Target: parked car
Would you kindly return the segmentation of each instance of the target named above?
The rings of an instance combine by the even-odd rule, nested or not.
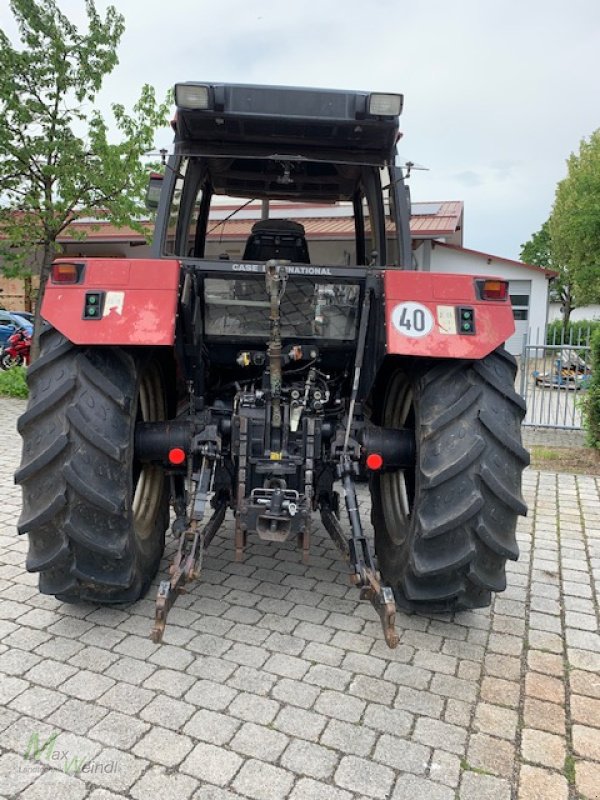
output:
[[[31,312],[18,310],[10,313],[14,314],[28,321],[32,326],[34,323],[34,314]]]
[[[31,335],[33,328],[32,324],[26,319],[15,313],[3,310],[0,310],[0,346],[4,347],[9,337],[18,329],[23,328]]]

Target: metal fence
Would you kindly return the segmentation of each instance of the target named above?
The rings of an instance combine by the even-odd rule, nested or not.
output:
[[[570,430],[580,430],[582,426],[581,402],[589,385],[591,373],[591,363],[590,330],[570,331],[567,337],[554,328],[550,337],[543,328],[525,339],[520,357],[518,383],[519,391],[527,404],[527,413],[523,425]]]

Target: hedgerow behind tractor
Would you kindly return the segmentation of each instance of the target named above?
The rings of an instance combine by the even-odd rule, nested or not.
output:
[[[235,554],[241,560],[249,536],[275,543],[295,537],[306,559],[314,511],[349,562],[351,579],[379,613],[388,646],[396,645],[395,608],[437,611],[481,607],[506,586],[505,561],[517,558],[516,519],[527,510],[520,494],[521,473],[529,458],[519,439],[525,404],[514,390],[515,362],[502,345],[515,329],[506,281],[491,277],[420,272],[413,268],[409,226],[410,206],[402,169],[394,165],[402,95],[245,85],[185,83],[176,85],[175,151],[150,189],[160,191],[151,260],[59,258],[53,265],[42,309],[41,353],[29,370],[30,400],[18,426],[23,438],[23,460],[16,477],[24,490],[19,532],[29,534],[28,570],[39,572],[40,590],[61,599],[111,603],[133,602],[147,591],[159,567],[172,506],[172,532],[179,543],[170,576],[160,583],[152,638],[161,641],[168,612],[183,585],[199,575],[203,554],[230,510],[235,518]],[[290,203],[351,204],[356,239],[339,258],[311,260],[302,224],[282,217]],[[263,218],[254,225],[242,256],[211,252],[208,234],[221,197],[262,201]],[[364,535],[356,497],[355,479],[368,472],[375,550]]]

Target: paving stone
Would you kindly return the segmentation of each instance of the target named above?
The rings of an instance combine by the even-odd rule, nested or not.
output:
[[[425,690],[415,690],[408,687],[398,687],[397,693],[394,702],[395,707],[417,714],[421,714],[433,717],[440,717],[444,704],[444,700],[441,696],[433,694]]]
[[[23,759],[21,755],[10,753],[6,753],[0,756],[0,785],[3,791],[7,791],[12,796],[19,797],[28,785],[35,781],[39,774],[37,771],[23,770]]]
[[[572,695],[570,699],[570,710],[573,721],[579,722],[589,726],[600,728],[600,700],[596,700],[589,697],[578,695]]]
[[[492,737],[485,734],[475,734],[471,736],[467,753],[467,761],[471,767],[484,770],[500,777],[510,778],[513,770],[515,755],[515,748],[510,742]]]
[[[240,666],[227,681],[228,685],[241,690],[264,696],[268,695],[277,680],[277,677],[269,673],[246,666]]]
[[[153,727],[133,748],[132,752],[136,755],[146,759],[152,763],[156,762],[168,768],[177,767],[194,746],[191,739],[163,728]]]
[[[564,670],[564,663],[561,655],[532,650],[528,650],[528,666],[530,670],[544,674],[561,678]]]
[[[86,670],[81,670],[62,685],[61,690],[69,695],[78,699],[88,701],[97,699],[115,685],[115,681],[102,675]]]
[[[437,674],[433,676],[430,688],[432,692],[448,697],[466,702],[474,702],[477,695],[477,686],[471,682],[448,675],[442,674]]]
[[[577,670],[571,670],[569,677],[570,688],[573,692],[595,698],[600,699],[600,680],[597,675],[592,672]]]
[[[575,768],[576,782],[576,788],[582,795],[591,800],[596,800],[600,795],[600,763],[594,763],[587,761],[578,761]]]
[[[118,681],[122,681],[138,685],[142,684],[156,669],[152,664],[136,659],[125,657],[118,660],[107,669],[104,674]]]
[[[239,769],[243,762],[241,757],[235,753],[206,743],[198,743],[180,766],[179,771],[192,775],[201,780],[221,786],[228,784]]]
[[[563,775],[558,772],[553,772],[540,768],[527,765],[522,765],[520,773],[518,800],[567,800],[569,793],[568,785],[566,780]]]
[[[460,800],[511,800],[511,785],[509,781],[485,775],[478,774],[468,771],[463,774],[460,791]]]
[[[22,795],[23,800],[54,800],[58,797],[62,800],[81,800],[87,795],[87,789],[85,783],[77,777],[72,776],[58,770],[49,770],[39,776],[35,782],[23,791]]]
[[[365,701],[359,699],[340,692],[329,691],[325,691],[320,694],[315,704],[315,711],[327,716],[350,722],[359,722],[366,705]]]
[[[551,767],[564,763],[566,752],[564,739],[554,734],[542,731],[525,728],[522,732],[521,752],[524,760],[540,765]]]
[[[396,737],[384,733],[378,741],[373,756],[374,760],[403,771],[422,775],[426,773],[431,753],[431,748]]]
[[[65,695],[55,691],[39,687],[32,687],[17,695],[13,701],[9,704],[11,708],[23,714],[31,716],[35,718],[43,719],[62,705],[66,700]]]
[[[89,730],[88,735],[92,738],[108,745],[117,747],[121,749],[130,750],[138,739],[148,730],[150,726],[133,717],[113,711],[102,718],[94,727]]]
[[[290,796],[290,800],[351,800],[352,795],[344,790],[336,788],[330,785],[313,780],[309,778],[302,778],[295,785]]]
[[[292,771],[317,779],[326,780],[332,776],[339,759],[339,754],[333,750],[310,742],[296,739],[290,742],[281,759],[281,766]]]
[[[83,647],[76,652],[71,659],[69,663],[75,667],[90,670],[94,672],[104,672],[108,667],[119,659],[119,656],[107,650],[97,647],[90,646]]]
[[[517,712],[503,707],[491,705],[486,703],[478,703],[476,711],[474,725],[474,730],[514,741],[518,720]]]
[[[265,725],[269,724],[276,716],[280,708],[280,704],[271,699],[243,692],[240,692],[233,700],[228,709],[228,713],[247,721]]]
[[[554,703],[560,704],[564,704],[565,692],[565,687],[562,680],[545,675],[530,672],[526,675],[525,684],[525,691],[528,696]]]
[[[319,688],[302,682],[286,678],[282,678],[276,683],[272,690],[273,697],[277,700],[301,707],[306,708],[310,708],[314,703],[320,692]]]
[[[237,695],[237,691],[227,686],[222,685],[210,680],[198,680],[184,697],[185,701],[196,706],[220,711],[227,707],[232,700]]]
[[[334,782],[341,787],[357,793],[361,793],[372,798],[386,798],[392,785],[394,774],[392,770],[382,765],[375,764],[371,761],[353,756],[346,756],[341,760],[334,777]]]
[[[197,711],[183,727],[183,732],[197,739],[216,745],[222,745],[229,742],[242,723],[237,719],[221,713],[202,709],[204,710]]]
[[[231,748],[245,755],[265,761],[276,761],[289,743],[289,738],[282,733],[264,726],[257,725],[253,723],[245,723],[237,732],[229,744]]]
[[[600,671],[600,654],[569,647],[567,653],[570,666],[579,669],[599,673]]]
[[[25,652],[19,649],[5,651],[7,652],[0,654],[0,671],[5,674],[21,676],[41,661],[41,657],[33,653]]]
[[[398,663],[392,663],[386,669],[384,675],[385,680],[396,684],[410,687],[416,689],[424,689],[428,687],[431,681],[432,673],[430,670],[406,664]],[[426,656],[435,657],[439,658],[441,654],[437,653],[428,653],[428,651],[423,651]]]
[[[16,677],[8,677],[2,676],[2,680],[0,680],[0,704],[4,706],[8,704],[11,700],[28,689],[30,685],[28,682]]]
[[[136,714],[155,697],[155,693],[143,688],[122,682],[115,684],[104,694],[98,699],[98,703],[114,710],[128,714]]]
[[[376,733],[361,726],[336,720],[331,720],[327,725],[320,739],[321,744],[334,748],[344,753],[351,753],[360,756],[366,756],[370,754],[376,739]]]
[[[57,688],[78,671],[73,666],[49,659],[45,659],[43,662],[38,664],[28,671],[24,677],[34,683],[50,688]]]
[[[412,715],[399,709],[391,709],[385,706],[377,704],[369,704],[366,708],[363,718],[363,724],[374,729],[384,733],[389,733],[396,736],[406,736],[410,731],[413,725],[414,719]]]
[[[103,769],[92,769],[83,773],[87,782],[99,785],[118,792],[127,790],[140,776],[148,766],[148,762],[134,757],[120,750],[109,748],[100,752],[95,758],[96,763],[103,766]]]
[[[318,740],[320,734],[327,723],[327,718],[320,714],[300,708],[290,707],[283,707],[273,723],[273,726],[279,730],[292,736],[296,736],[314,741]]]
[[[428,775],[432,780],[454,788],[458,786],[461,770],[461,759],[456,755],[437,749],[434,752],[429,766]]]
[[[443,720],[447,723],[461,727],[468,728],[470,725],[473,712],[473,704],[469,704],[451,698],[446,701],[446,707],[443,716]]]
[[[480,693],[481,699],[495,705],[503,705],[513,708],[517,708],[519,704],[520,692],[520,687],[519,683],[485,676],[483,679]]]
[[[532,698],[525,698],[523,714],[524,723],[527,727],[562,735],[565,733],[565,712],[563,707],[553,703],[549,703]]]
[[[148,798],[161,798],[161,800],[186,800],[191,797],[194,790],[198,785],[196,780],[188,776],[171,772],[167,773],[162,768],[154,766],[149,770],[142,777],[130,790],[131,797],[137,800],[148,800]]]
[[[440,784],[427,779],[411,775],[401,775],[396,784],[392,796],[392,800],[427,800],[454,800],[455,794],[453,790]]]
[[[294,774],[275,766],[251,759],[245,763],[233,783],[233,787],[254,800],[285,800],[289,797],[289,793],[294,781]]]
[[[390,681],[373,678],[366,676],[358,675],[352,681],[349,687],[349,692],[354,695],[368,701],[386,704],[390,704],[393,700],[397,692],[396,685]],[[337,688],[342,688],[339,683]]]
[[[600,761],[600,729],[585,726],[576,724],[572,728],[573,747],[576,754],[593,760]]]
[[[195,706],[183,701],[159,695],[141,710],[140,714],[141,718],[151,723],[172,729],[177,731],[181,729],[187,721],[195,712]]]
[[[144,680],[143,687],[155,691],[159,691],[170,696],[178,698],[182,696],[195,682],[195,678],[191,676],[176,670],[166,669],[156,669],[148,678]]]
[[[447,751],[461,755],[464,751],[466,743],[466,732],[462,729],[456,726],[437,720],[425,718],[421,718],[416,721],[413,738],[416,741],[431,747],[443,749]]]
[[[265,670],[284,677],[298,680],[303,678],[311,666],[309,662],[299,658],[283,654],[273,654],[264,665]]]

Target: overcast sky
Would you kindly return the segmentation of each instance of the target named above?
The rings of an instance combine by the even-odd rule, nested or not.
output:
[[[520,246],[545,221],[551,208],[556,184],[566,174],[565,160],[583,138],[600,126],[600,0],[410,0],[302,0],[298,2],[266,0],[160,0],[119,0],[116,5],[127,21],[119,53],[120,63],[107,81],[98,104],[105,109],[112,100],[132,106],[144,81],[155,86],[160,97],[177,81],[247,82],[402,92],[405,96],[399,158],[428,167],[410,177],[413,201],[463,200],[465,204],[465,246],[507,257],[518,257]],[[85,20],[83,0],[59,0],[59,7],[77,23]],[[12,29],[7,0],[0,0],[0,24],[9,33]],[[167,129],[157,135],[157,146],[168,146],[172,137]],[[109,2],[97,0],[97,7],[103,11]]]

